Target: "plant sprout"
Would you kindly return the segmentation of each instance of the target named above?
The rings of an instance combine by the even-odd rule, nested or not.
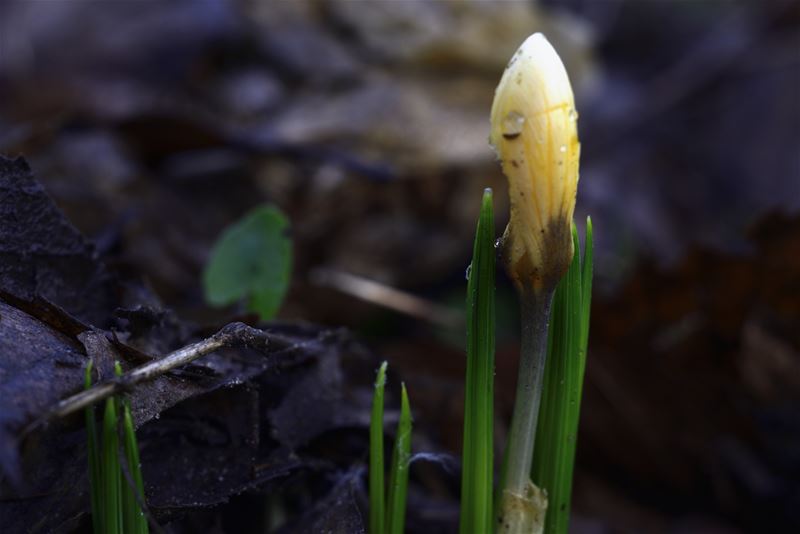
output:
[[[405,384],[401,384],[401,408],[392,455],[387,497],[384,482],[383,421],[384,396],[387,363],[383,362],[378,371],[373,396],[373,405],[370,426],[369,495],[370,504],[369,515],[370,534],[403,534],[405,522],[409,470],[411,455],[411,442],[412,420],[409,401]]]
[[[384,473],[384,437],[383,428],[384,396],[387,362],[384,361],[378,371],[374,390],[370,429],[369,486],[369,500],[370,504],[369,513],[369,532],[375,534],[383,531],[385,520]]]
[[[292,244],[288,234],[289,222],[285,215],[275,206],[265,205],[254,209],[224,231],[214,246],[203,276],[206,301],[215,306],[224,306],[245,299],[248,311],[257,313],[262,321],[272,319],[278,311],[289,287],[292,262]]]
[[[542,34],[533,34],[515,53],[500,81],[491,110],[491,140],[509,182],[511,217],[499,245],[505,265],[519,295],[522,327],[520,363],[514,411],[497,496],[493,495],[493,411],[495,338],[495,256],[492,190],[485,190],[478,219],[467,287],[467,348],[460,521],[460,534],[500,532],[519,534],[567,534],[580,407],[588,341],[593,261],[593,235],[591,219],[587,219],[584,256],[573,220],[577,188],[580,147],[577,135],[577,113],[567,72],[554,49]],[[401,413],[395,442],[387,499],[384,493],[383,405],[387,362],[381,364],[375,384],[370,430],[369,519],[371,534],[403,532],[408,479],[411,422],[407,394],[403,385]]]
[[[501,242],[505,266],[519,294],[521,313],[521,350],[516,397],[505,462],[499,513],[500,528],[506,532],[537,532],[541,530],[547,505],[546,496],[530,479],[547,352],[547,335],[551,304],[556,285],[568,269],[573,257],[572,223],[577,187],[580,146],[577,135],[577,118],[572,90],[565,68],[558,55],[544,36],[538,33],[528,38],[514,54],[497,88],[491,112],[491,140],[508,179],[511,202],[510,220]]]
[[[96,534],[146,534],[150,531],[142,509],[144,498],[143,480],[139,460],[139,454],[129,402],[117,396],[112,396],[106,399],[103,417],[102,432],[98,434],[93,404],[84,409],[87,431],[90,491],[93,531]],[[90,360],[86,368],[84,385],[87,390],[91,388],[93,364]],[[130,479],[125,476],[120,458],[123,454]],[[117,362],[114,367],[116,376],[122,376],[121,365]],[[120,440],[120,415],[122,420],[122,440]]]
[[[410,450],[412,421],[409,401],[405,384],[401,383],[401,411],[396,434],[389,481],[389,487],[387,501],[386,530],[387,534],[403,534],[404,530],[408,487],[409,468],[411,455]]]

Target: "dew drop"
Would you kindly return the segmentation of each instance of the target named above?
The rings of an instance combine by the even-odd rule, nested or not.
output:
[[[561,145],[559,149],[561,153],[566,153],[567,149],[566,145]]]
[[[570,109],[568,116],[570,120],[575,121],[579,118],[579,116],[578,112],[574,109]]]
[[[517,138],[521,134],[525,119],[523,115],[516,111],[510,111],[502,121],[502,134],[504,138],[509,140]]]
[[[502,245],[502,239],[500,238],[496,239],[496,240],[494,245],[495,249],[501,249]]]
[[[465,272],[465,280],[469,281],[471,273],[472,268],[472,264],[470,263],[467,268]]]

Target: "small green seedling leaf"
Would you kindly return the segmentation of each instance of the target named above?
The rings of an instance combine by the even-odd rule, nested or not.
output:
[[[246,298],[249,310],[258,313],[263,321],[272,318],[277,312],[288,289],[292,260],[291,242],[288,235],[289,221],[275,206],[262,206],[252,211],[237,223],[226,229],[213,248],[210,260],[204,273],[204,288],[207,301],[214,306],[224,306]]]
[[[370,428],[369,486],[369,499],[370,503],[369,514],[369,534],[383,534],[385,521],[385,497],[384,474],[384,435],[383,431],[384,393],[386,377],[387,362],[384,361],[379,369],[375,383]]]
[[[106,400],[103,422],[101,477],[103,481],[102,489],[103,526],[101,530],[104,534],[121,534],[123,530],[122,518],[121,469],[119,458],[118,415],[116,397],[111,397]]]
[[[95,418],[94,406],[90,406],[85,409],[87,433],[93,532],[97,534],[148,534],[149,530],[148,524],[140,506],[144,501],[143,481],[141,472],[137,442],[129,402],[120,397],[114,396],[107,399],[103,416],[102,437],[98,434]],[[91,359],[86,367],[84,389],[91,389],[93,364]],[[124,452],[127,472],[130,476],[130,481],[125,475],[120,460],[120,452]],[[120,415],[122,419],[123,441],[120,445],[118,423]],[[122,376],[122,369],[119,362],[115,362],[114,368],[116,377]]]
[[[405,385],[402,383],[401,408],[400,417],[398,425],[391,467],[387,504],[386,529],[386,534],[403,534],[404,531],[408,486],[411,444],[412,421],[409,401]]]
[[[126,399],[121,402],[124,445],[124,450],[128,471],[132,480],[126,480],[124,476],[122,481],[123,497],[123,522],[126,534],[148,534],[149,528],[140,504],[145,502],[143,479],[141,469],[138,445],[134,428],[130,405]],[[129,483],[133,481],[133,487]]]
[[[85,416],[87,432],[87,451],[89,467],[90,491],[93,532],[98,533],[102,531],[102,496],[100,468],[101,460],[98,449],[99,436],[98,435],[95,417],[95,408],[92,404],[85,409]],[[92,385],[93,360],[89,360],[85,372],[85,380],[84,389],[89,390]]]

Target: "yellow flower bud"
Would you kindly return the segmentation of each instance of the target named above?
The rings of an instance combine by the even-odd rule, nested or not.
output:
[[[536,33],[525,41],[511,59],[497,88],[491,112],[491,129],[490,140],[501,162],[503,170],[509,182],[510,204],[510,220],[503,238],[503,250],[509,273],[520,291],[552,290],[568,268],[573,256],[571,227],[577,190],[580,146],[577,134],[577,117],[571,85],[563,63],[553,47],[541,33]]]

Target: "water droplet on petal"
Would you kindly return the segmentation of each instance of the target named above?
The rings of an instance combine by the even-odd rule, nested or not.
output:
[[[567,150],[567,149],[566,145],[561,145],[559,149],[561,153],[565,153]]]
[[[516,111],[510,111],[502,121],[502,134],[504,138],[509,140],[517,138],[521,133],[526,118],[520,113]]]
[[[578,112],[574,109],[570,109],[568,116],[570,120],[575,121],[579,118],[579,116]]]

